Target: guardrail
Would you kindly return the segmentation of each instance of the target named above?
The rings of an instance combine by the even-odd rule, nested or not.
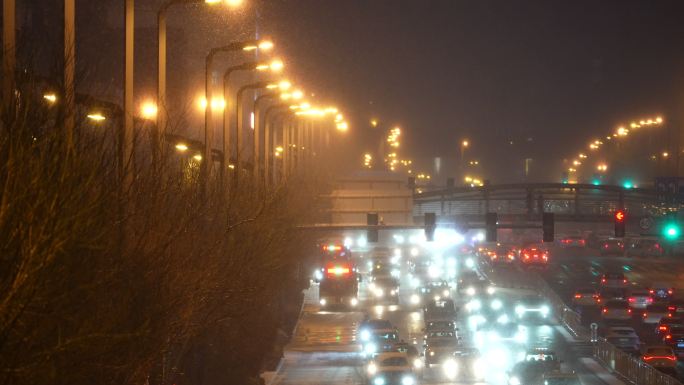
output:
[[[619,349],[601,337],[592,341],[594,345],[593,355],[599,362],[626,381],[636,385],[684,385],[675,378],[664,373],[645,363],[636,357]],[[539,290],[549,301],[553,310],[561,324],[577,338],[586,341],[592,340],[591,331],[581,324],[581,315],[569,307],[547,283],[544,279],[537,275]]]
[[[599,339],[594,345],[594,357],[607,367],[621,376],[625,380],[638,385],[681,385],[681,382],[670,376],[661,372],[637,358],[629,354],[622,351],[603,339]]]

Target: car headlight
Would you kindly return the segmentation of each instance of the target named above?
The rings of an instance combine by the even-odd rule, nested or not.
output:
[[[365,329],[360,332],[360,337],[361,341],[368,341],[370,338],[370,331]]]
[[[410,298],[410,302],[415,305],[420,303],[420,297],[416,294],[412,294]]]
[[[325,306],[327,302],[326,299],[322,298],[319,302],[321,306]]]
[[[485,366],[482,360],[478,359],[473,362],[473,364],[472,369],[474,377],[478,379],[483,378],[484,378],[485,372]]]
[[[450,293],[449,290],[445,289],[442,293],[444,297],[449,297]]]
[[[491,295],[495,293],[495,288],[492,286],[488,286],[486,290],[487,290],[487,293]]]
[[[434,351],[430,351],[429,354],[431,357],[435,355],[435,352]]]
[[[477,300],[478,299],[474,299],[470,301],[469,301],[466,306],[468,311],[476,311],[481,309],[481,301]]]
[[[377,367],[375,363],[371,362],[368,366],[367,368],[367,372],[371,375],[374,375],[377,371]]]
[[[321,271],[320,270],[316,270],[314,273],[314,278],[319,281],[323,279],[323,275]]]
[[[527,342],[527,334],[525,331],[521,330],[519,330],[515,335],[515,341],[519,343],[523,343]]]
[[[509,322],[509,318],[507,314],[502,314],[497,318],[497,322],[500,323],[504,324]]]
[[[543,315],[546,316],[548,315],[550,311],[549,307],[545,305],[546,306],[542,306],[540,310]]]
[[[509,385],[521,385],[520,379],[518,377],[514,376],[509,379]]]
[[[444,375],[449,379],[452,380],[457,377],[458,371],[458,365],[456,361],[452,359],[447,359],[449,360],[444,361],[442,367]]]
[[[518,316],[520,316],[525,312],[525,308],[521,305],[517,305],[515,308],[515,311]]]
[[[491,308],[494,310],[500,310],[503,306],[502,300],[496,299],[491,302]]]
[[[373,384],[376,385],[385,385],[385,379],[382,377],[377,377],[373,380]]]
[[[350,305],[353,307],[358,305],[358,299],[356,298],[352,298],[350,301]]]
[[[423,361],[419,358],[415,358],[413,362],[413,366],[415,369],[419,369],[423,367],[424,365]]]
[[[474,267],[474,260],[471,258],[467,258],[465,261],[465,263],[466,267],[470,268]]]
[[[469,287],[466,289],[466,293],[471,296],[475,295],[476,293],[476,289],[473,287]]]
[[[391,296],[396,296],[397,294],[397,290],[394,289],[390,291]]]
[[[377,347],[374,343],[370,343],[365,346],[365,352],[368,354],[373,354],[377,351]]]
[[[414,385],[415,383],[415,379],[411,376],[403,376],[401,380],[402,385]]]
[[[375,296],[380,298],[384,296],[384,290],[381,288],[377,288],[374,292]]]

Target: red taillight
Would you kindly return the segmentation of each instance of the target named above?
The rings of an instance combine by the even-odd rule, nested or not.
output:
[[[676,310],[676,306],[668,306],[668,311],[673,312]]]
[[[627,284],[625,283],[627,283],[627,279],[623,279],[623,283]]]
[[[629,297],[628,300],[631,304],[632,303],[636,301],[636,298],[634,297]]]
[[[673,290],[671,289],[670,289],[667,291],[669,295],[672,295],[673,294]]]
[[[632,313],[632,309],[630,308],[627,309],[627,310],[630,315]]]
[[[530,255],[528,253],[524,253],[524,259],[530,259]]]
[[[604,247],[606,249],[610,248],[609,247],[609,245],[608,244],[604,244],[603,248]]]
[[[648,315],[645,311],[642,315],[643,318],[647,318]]]
[[[667,331],[668,329],[668,327],[664,325],[659,326],[659,331]]]
[[[647,302],[650,303],[654,302],[653,301],[653,298],[649,298],[651,297],[647,298]]]
[[[329,268],[327,269],[327,273],[331,275],[345,275],[350,273],[350,269],[348,267],[344,267],[336,266],[337,267]]]
[[[602,311],[602,313],[607,313],[608,311],[608,309],[607,308],[603,308]]]
[[[642,360],[647,361],[655,359],[665,359],[673,361],[676,361],[676,357],[674,356],[644,356]]]
[[[606,278],[602,278],[601,281],[601,283],[606,283]]]
[[[585,241],[586,240],[582,239],[578,242],[582,245],[585,245]]]
[[[651,289],[650,291],[649,289],[649,294],[654,294],[655,292],[655,291]]]
[[[582,295],[580,294],[575,294],[574,298],[578,299],[582,298]]]
[[[669,334],[664,337],[666,340],[671,340],[672,338],[673,337]]]

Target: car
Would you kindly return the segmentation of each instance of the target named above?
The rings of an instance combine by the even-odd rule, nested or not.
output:
[[[458,332],[458,328],[455,321],[449,320],[438,320],[434,321],[425,321],[425,328],[422,330],[426,333],[434,331],[451,331]],[[427,338],[427,333],[424,337]]]
[[[561,248],[582,247],[580,248],[586,247],[586,241],[582,236],[576,235],[569,235],[571,236],[566,236],[560,239],[559,240],[559,244]]]
[[[637,289],[635,290],[631,290],[629,294],[627,299],[629,304],[631,308],[636,309],[645,309],[649,305],[653,303],[653,299],[649,291],[645,289]]]
[[[630,307],[628,302],[623,300],[608,300],[603,306],[601,312],[602,319],[606,321],[627,321],[631,320],[633,311]]]
[[[471,270],[464,270],[459,276],[457,283],[457,288],[459,293],[465,292],[466,288],[471,285],[479,283],[482,279],[479,274],[475,271]]]
[[[435,365],[442,364],[444,360],[453,354],[457,347],[459,342],[456,332],[448,330],[435,330],[426,333],[424,349],[425,362],[426,368]]]
[[[545,322],[551,317],[551,309],[547,301],[544,297],[536,295],[530,295],[532,296],[527,296],[515,302],[514,311],[518,320],[523,321],[535,320]]]
[[[680,326],[676,327],[670,327],[669,331],[663,338],[663,344],[670,346],[678,357],[684,355],[684,327]]]
[[[601,256],[622,256],[624,253],[624,242],[620,239],[610,238],[600,242],[599,248]]]
[[[516,254],[514,249],[510,247],[504,246],[497,246],[494,250],[490,250],[487,254],[491,264],[495,266],[510,266],[515,262],[516,258]]]
[[[573,297],[572,301],[573,305],[578,306],[595,306],[599,304],[600,300],[599,292],[595,289],[591,288],[581,288],[576,291]]]
[[[399,299],[399,279],[392,277],[377,277],[369,286],[371,291],[376,302],[383,302],[398,303]]]
[[[619,288],[601,287],[599,290],[599,296],[598,303],[604,303],[610,300],[626,300],[628,297],[628,290],[625,288]]]
[[[545,267],[548,265],[549,255],[549,251],[542,246],[529,246],[521,249],[519,260],[522,266],[530,268],[537,267]]]
[[[459,347],[453,354],[451,358],[444,362],[442,369],[444,375],[449,381],[478,382],[484,381],[487,368],[487,364],[481,356],[478,349],[470,347]]]
[[[677,364],[677,357],[674,351],[670,346],[662,345],[657,345],[655,346],[648,346],[644,348],[641,358],[642,361],[657,369],[668,371],[675,371]]]
[[[508,385],[528,385],[541,383],[544,375],[551,372],[560,371],[560,362],[553,351],[546,349],[534,349],[526,352],[524,361],[516,363],[508,374]]]
[[[669,315],[670,313],[672,317],[684,317],[684,300],[671,300],[668,304],[668,309]]]
[[[369,339],[362,346],[364,354],[371,357],[379,353],[391,351],[395,343],[399,342],[399,336],[398,331],[394,328],[389,329],[377,329],[372,332]]]
[[[389,352],[378,354],[367,366],[367,371],[369,383],[373,385],[413,385],[417,383],[416,377],[413,371],[413,368],[406,354],[401,352]]]
[[[609,327],[605,334],[606,341],[624,351],[632,353],[639,351],[641,343],[636,331],[630,327]]]
[[[665,282],[655,282],[651,284],[649,291],[653,297],[655,301],[667,301],[671,300],[674,294],[674,288],[671,283]]]
[[[432,301],[423,308],[424,316],[424,322],[437,321],[451,321],[455,320],[457,314],[455,306],[453,300],[449,299],[439,299],[441,300]]]
[[[542,385],[583,385],[579,377],[576,373],[572,372],[572,373],[556,371],[552,371],[552,372],[544,374],[542,378]]]
[[[638,238],[630,241],[626,248],[625,256],[630,257],[660,257],[664,255],[664,250],[658,239],[644,238]]]
[[[602,287],[615,288],[623,288],[628,286],[628,280],[624,274],[618,272],[616,273],[606,273],[602,274],[600,279],[600,283]]]
[[[474,297],[472,296],[490,295],[494,294],[496,291],[495,287],[489,282],[485,280],[477,280],[466,285],[461,291],[463,291],[469,296]]]
[[[368,319],[361,322],[357,329],[357,334],[361,342],[368,341],[375,330],[390,329],[394,329],[393,325],[389,320],[383,319]]]
[[[653,304],[646,307],[642,313],[642,322],[648,324],[654,324],[660,322],[661,319],[669,314],[666,304]]]
[[[413,371],[419,374],[422,374],[422,370],[424,366],[424,363],[421,355],[414,345],[414,344],[409,343],[402,340],[394,345],[392,351],[395,352],[405,353],[408,359],[409,363],[413,367]]]
[[[655,328],[655,332],[657,336],[662,339],[669,333],[671,328],[684,327],[684,321],[680,318],[671,317],[663,317],[658,323]]]

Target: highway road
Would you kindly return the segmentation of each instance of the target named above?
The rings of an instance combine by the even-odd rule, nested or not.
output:
[[[287,347],[277,374],[269,382],[274,385],[331,384],[368,384],[364,357],[359,353],[360,346],[355,329],[366,313],[373,317],[388,319],[398,328],[401,338],[411,342],[421,350],[423,322],[422,312],[409,305],[409,297],[413,293],[405,267],[403,266],[399,305],[377,305],[371,300],[366,279],[361,284],[361,301],[358,311],[348,312],[335,312],[321,311],[318,305],[318,286],[314,283],[306,292],[304,306],[292,340]],[[459,310],[458,323],[462,345],[479,347],[487,366],[486,384],[507,384],[507,373],[528,347],[546,347],[556,352],[562,361],[563,371],[576,371],[585,385],[609,384],[614,385],[623,383],[600,366],[591,356],[591,349],[588,344],[574,339],[563,327],[551,321],[548,325],[528,325],[527,330],[527,342],[523,344],[504,344],[490,341],[472,326],[472,316],[467,312],[463,296],[454,296]],[[530,286],[530,274],[517,268],[489,269],[483,268],[497,287],[496,296],[506,303],[511,303],[517,298],[535,292],[535,288]],[[425,373],[421,383],[426,384],[452,383],[440,378],[438,368]],[[559,266],[549,270],[549,277],[564,270]]]

